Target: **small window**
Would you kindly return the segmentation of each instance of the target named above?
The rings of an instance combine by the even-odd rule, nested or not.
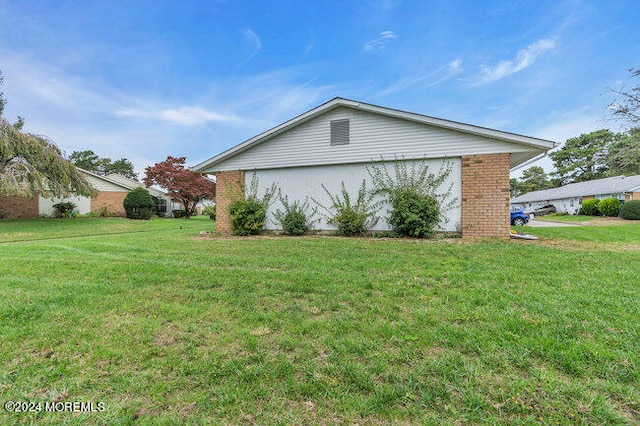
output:
[[[349,144],[349,139],[350,123],[349,119],[341,119],[339,120],[332,120],[330,123],[331,127],[330,132],[330,145],[342,145]]]

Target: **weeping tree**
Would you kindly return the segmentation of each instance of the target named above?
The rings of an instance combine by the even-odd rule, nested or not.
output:
[[[23,132],[24,119],[20,116],[14,125],[2,117],[7,100],[1,90],[3,85],[3,76],[0,70],[0,196],[32,196],[38,193],[46,197],[64,197],[72,194],[88,196],[95,195],[96,191],[70,161],[65,158],[61,150],[47,137]]]
[[[51,141],[47,137],[24,132],[0,116],[0,196],[31,196],[38,194],[48,197],[64,197],[72,194],[88,196],[95,195],[95,190],[73,164],[65,158],[61,150]]]

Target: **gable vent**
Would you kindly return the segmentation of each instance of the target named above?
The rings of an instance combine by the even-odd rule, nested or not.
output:
[[[330,138],[330,145],[342,145],[349,144],[349,137],[350,123],[349,119],[341,119],[339,120],[332,120],[330,123],[331,127]]]

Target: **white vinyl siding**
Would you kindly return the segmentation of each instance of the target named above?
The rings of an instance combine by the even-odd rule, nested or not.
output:
[[[81,214],[88,214],[91,210],[91,200],[89,197],[79,196],[72,196],[65,198],[57,198],[49,199],[39,196],[38,205],[38,212],[39,216],[43,216],[50,217],[55,215],[56,210],[52,205],[62,202],[72,202],[76,204],[76,211]]]
[[[118,185],[114,183],[108,181],[91,175],[85,174],[85,176],[91,185],[96,189],[101,192],[128,192],[130,189],[124,186]]]
[[[371,189],[370,179],[366,168],[370,163],[351,164],[290,168],[258,170],[255,172],[258,178],[259,188],[258,196],[262,196],[267,188],[274,184],[287,196],[290,203],[299,200],[303,201],[308,196],[311,209],[317,206],[311,199],[314,199],[323,205],[329,207],[330,200],[320,184],[325,185],[332,195],[338,194],[341,189],[341,185],[343,181],[354,203],[363,179],[367,181],[367,188]],[[443,184],[443,188],[447,188],[453,183],[451,198],[457,198],[457,207],[446,213],[447,223],[441,223],[440,229],[446,231],[459,231],[461,220],[461,158],[447,158],[452,164],[452,170],[447,181]],[[273,220],[273,213],[278,208],[282,209],[280,202],[276,198],[268,211],[267,216],[266,229],[273,230],[281,228]],[[381,218],[373,230],[390,230],[387,220],[389,205],[383,205],[378,214]],[[323,211],[320,207],[313,229],[318,230],[335,230],[333,226],[327,224],[326,218],[322,216]],[[431,172],[437,173],[442,165],[442,159],[427,160]],[[250,187],[253,172],[245,172],[246,189]],[[393,162],[389,162],[385,164],[392,177],[394,172]]]
[[[407,120],[344,107],[339,107],[319,116],[288,131],[266,140],[213,166],[211,171],[246,170],[319,165],[358,163],[367,163],[373,160],[401,158],[409,159],[428,158],[459,157],[463,155],[528,152],[531,148],[482,136],[478,136]],[[330,123],[334,120],[349,120],[349,145],[330,145]]]

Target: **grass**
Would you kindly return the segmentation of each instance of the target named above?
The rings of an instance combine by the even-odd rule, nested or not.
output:
[[[303,237],[210,238],[198,234],[211,228],[211,221],[92,219],[92,223],[70,220],[0,221],[0,235],[5,242],[27,237],[33,241],[0,243],[0,401],[103,401],[107,410],[99,413],[10,413],[0,410],[1,423],[82,424],[202,424],[291,424],[378,423],[627,424],[640,422],[639,256],[640,224],[612,227],[539,228],[527,230],[545,238],[535,242],[441,240],[437,241]],[[107,234],[116,228],[128,233]]]
[[[598,219],[598,217],[581,215],[564,215],[548,214],[550,215],[539,216],[535,216],[535,220],[549,221],[556,222],[578,223],[585,222],[590,222]]]

